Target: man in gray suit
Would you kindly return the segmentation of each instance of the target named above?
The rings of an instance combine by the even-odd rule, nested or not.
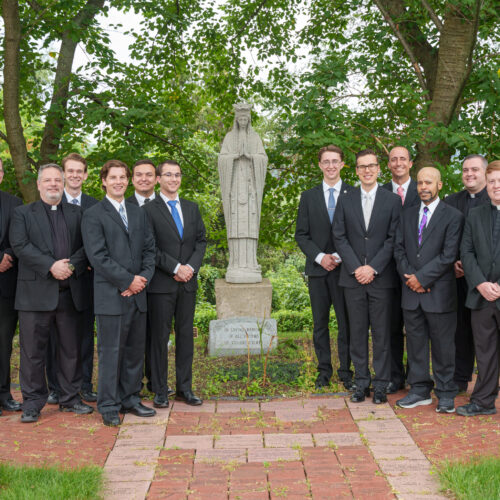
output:
[[[429,374],[429,343],[432,348],[432,367],[436,386],[435,392],[439,399],[436,411],[443,413],[454,413],[454,399],[457,393],[457,387],[453,379],[454,373],[456,313],[456,290],[454,266],[457,257],[463,222],[463,215],[451,206],[441,202],[438,195],[442,185],[440,171],[432,167],[425,167],[418,172],[417,187],[422,204],[403,212],[397,233],[394,254],[399,274],[403,283],[402,303],[407,339],[410,390],[407,396],[397,401],[397,405],[405,409],[433,403],[430,394],[434,384]]]
[[[105,198],[84,213],[82,227],[85,250],[94,271],[94,307],[97,321],[98,367],[98,391],[97,406],[105,425],[115,426],[120,424],[119,410],[143,417],[155,416],[156,411],[141,404],[140,394],[145,346],[146,313],[147,307],[145,287],[153,276],[155,264],[155,245],[153,236],[145,214],[138,206],[125,202],[124,197],[130,175],[127,165],[118,160],[110,160],[102,167],[100,175],[103,188],[106,192]]]
[[[466,306],[471,309],[472,325],[478,372],[478,376],[469,403],[457,408],[457,414],[464,416],[488,415],[496,413],[495,402],[498,392],[500,340],[500,222],[500,160],[490,162],[486,169],[487,192],[492,202],[472,209],[466,222],[461,247],[461,260],[468,286]]]

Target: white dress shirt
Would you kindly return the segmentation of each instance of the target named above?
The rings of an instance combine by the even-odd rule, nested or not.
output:
[[[143,196],[136,192],[135,191],[135,196],[137,201],[138,201],[139,206],[142,207],[144,204],[144,200],[147,198]],[[150,201],[154,200],[155,198],[155,192],[153,192],[151,196],[148,197]]]
[[[400,185],[396,183],[392,180],[391,182],[392,182],[393,193],[399,195],[398,190],[399,187],[401,186],[403,189],[403,193],[405,200],[411,180],[411,178],[409,178],[404,184]]]
[[[419,211],[418,228],[420,228],[420,226],[424,212],[424,208],[427,206],[428,210],[427,213],[427,217],[426,228],[429,224],[430,220],[438,205],[440,201],[441,200],[438,196],[435,200],[428,205],[426,205],[422,202],[421,201],[421,206]]]
[[[77,201],[79,206],[81,206],[81,204],[82,192],[79,193],[78,196],[74,197],[67,192],[66,189],[64,189],[64,193],[66,197],[68,203],[73,204],[74,204],[73,201],[75,198]]]
[[[113,206],[117,211],[120,215],[120,208],[122,205],[125,212],[125,215],[128,222],[128,218],[126,208],[125,199],[124,199],[120,202],[117,201],[110,197],[111,196],[106,195],[106,197],[108,200]]]

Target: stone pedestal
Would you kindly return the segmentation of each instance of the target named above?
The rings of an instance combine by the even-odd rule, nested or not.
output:
[[[219,279],[215,280],[215,287],[217,319],[226,319],[242,317],[253,317],[261,320],[270,318],[271,313],[272,291],[272,286],[268,278],[264,278],[261,283],[241,284],[228,283],[223,279]]]

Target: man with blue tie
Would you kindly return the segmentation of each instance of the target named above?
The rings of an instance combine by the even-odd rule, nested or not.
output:
[[[329,385],[333,370],[331,358],[329,323],[330,310],[333,304],[338,326],[338,336],[337,340],[339,361],[338,376],[348,391],[353,389],[351,362],[349,351],[349,328],[343,290],[339,283],[341,260],[335,248],[332,235],[332,224],[338,199],[354,188],[341,180],[340,173],[344,165],[342,151],[338,146],[330,145],[320,149],[318,155],[319,167],[323,174],[323,183],[302,193],[298,211],[295,236],[297,243],[306,257],[305,273],[308,277],[308,284],[314,325],[313,340],[318,363],[318,376],[316,382],[316,389]]]
[[[179,197],[178,192],[181,184],[182,174],[179,164],[174,161],[168,160],[159,164],[157,170],[157,179],[160,186],[160,195],[142,207],[148,218],[155,238],[156,250],[156,263],[155,272],[147,291],[148,305],[148,317],[151,327],[150,354],[146,358],[150,363],[145,372],[151,374],[150,384],[154,395],[154,406],[158,408],[168,408],[168,342],[173,320],[175,320],[176,399],[191,405],[201,405],[203,401],[192,392],[192,367],[194,347],[193,330],[197,286],[197,275],[203,259],[206,247],[205,227],[197,204]]]

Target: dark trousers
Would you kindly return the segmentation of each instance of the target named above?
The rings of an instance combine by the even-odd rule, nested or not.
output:
[[[186,291],[183,286],[179,286],[177,293],[154,293],[148,294],[148,312],[151,331],[150,354],[150,360],[151,386],[154,393],[167,396],[168,360],[168,342],[173,318],[175,322],[175,354],[176,376],[176,390],[182,392],[192,390],[192,367],[194,347],[193,334],[193,327],[196,297],[196,292]]]
[[[455,346],[456,350],[455,359],[455,368],[454,379],[456,383],[463,384],[469,382],[472,378],[475,356],[474,341],[471,322],[471,310],[465,307],[465,303],[467,294],[467,284],[465,278],[459,278],[457,281],[457,324],[455,336]]]
[[[143,364],[145,344],[146,313],[140,312],[136,305],[134,297],[128,297],[125,312],[121,315],[97,315],[98,385],[98,394],[97,407],[99,412],[119,411],[121,407],[127,409],[137,405],[140,401],[139,393],[142,385]]]
[[[18,316],[17,312],[14,308],[14,298],[5,298],[0,296],[0,401],[5,401],[12,398],[10,390],[11,379],[10,376],[10,362],[12,350],[12,342],[16,329]]]
[[[438,398],[454,398],[458,392],[457,387],[453,379],[455,367],[455,348],[456,312],[434,313],[423,311],[420,306],[414,310],[403,309],[406,332],[409,367],[408,382],[411,386],[410,392],[426,398],[429,397],[434,384],[430,376],[429,357],[429,343],[431,348],[433,374],[435,382],[435,392]]]
[[[472,311],[472,324],[478,372],[477,378],[471,398],[471,402],[474,402],[486,408],[494,408],[498,390],[499,368],[500,342],[500,312],[497,308],[495,302],[491,302],[483,309]]]
[[[393,295],[391,311],[391,380],[397,388],[404,383],[407,375],[407,367],[406,370],[403,362],[405,343],[404,326],[403,315],[401,307],[401,285],[397,285],[399,286],[393,289]]]
[[[358,388],[362,390],[370,386],[371,378],[369,367],[369,347],[368,342],[369,330],[371,326],[373,353],[373,367],[375,374],[373,385],[375,389],[385,390],[390,380],[391,367],[390,346],[390,335],[391,301],[393,294],[393,288],[376,288],[370,285],[353,288],[345,288],[344,293],[348,311],[350,330],[350,352],[355,370],[355,381]]]
[[[23,399],[23,410],[34,408],[40,411],[46,404],[48,393],[45,377],[45,364],[49,339],[52,329],[57,333],[57,380],[60,387],[59,402],[61,406],[71,406],[80,400],[79,391],[81,386],[80,337],[80,331],[81,313],[75,309],[70,290],[66,289],[59,292],[59,301],[55,311],[43,312],[19,311],[20,348],[20,382]]]
[[[343,290],[338,283],[341,268],[338,268],[321,277],[308,277],[308,285],[314,326],[313,331],[313,341],[318,363],[319,376],[329,381],[333,372],[331,357],[329,323],[330,311],[332,304],[336,317],[338,329],[337,345],[338,347],[339,367],[337,371],[340,380],[347,381],[352,379],[351,360],[349,349],[350,332]]]

